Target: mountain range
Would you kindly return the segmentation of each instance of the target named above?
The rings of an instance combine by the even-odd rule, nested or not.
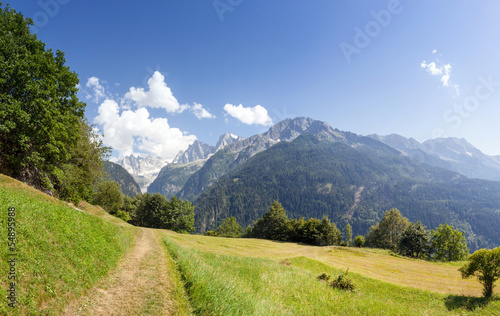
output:
[[[455,138],[435,139],[423,143],[397,135],[382,136],[376,135],[362,136],[332,128],[327,123],[307,118],[285,119],[272,127],[267,132],[246,138],[236,137],[229,134],[222,135],[215,147],[195,141],[186,151],[179,153],[173,163],[164,166],[149,187],[148,192],[159,192],[168,196],[174,195],[192,201],[196,207],[195,224],[201,233],[216,228],[226,217],[235,216],[242,226],[249,225],[267,211],[272,200],[280,200],[290,217],[321,217],[326,215],[341,227],[350,222],[355,234],[366,234],[369,227],[379,221],[385,211],[393,207],[400,209],[401,213],[413,221],[420,221],[431,229],[445,222],[465,231],[470,249],[500,245],[500,234],[496,228],[500,223],[500,182],[483,180],[479,178],[494,180],[499,170],[499,157],[485,155],[464,140]]]
[[[483,153],[465,140],[453,137],[432,139],[421,143],[412,138],[406,138],[396,134],[392,134],[387,136],[371,135],[368,136],[399,150],[404,154],[412,158],[433,166],[445,168],[462,174],[470,178],[476,178],[496,181],[500,181],[500,156],[489,156]]]
[[[168,162],[161,159],[157,157],[150,155],[146,157],[137,156],[131,155],[132,156],[127,156],[117,161],[116,163],[124,168],[134,179],[139,185],[141,189],[141,192],[145,193],[149,185],[155,180],[158,175],[160,171]]]

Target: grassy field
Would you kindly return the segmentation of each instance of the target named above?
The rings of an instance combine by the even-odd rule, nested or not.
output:
[[[56,199],[44,194],[6,176],[0,175],[0,232],[1,240],[0,254],[2,261],[0,268],[0,276],[2,280],[2,292],[7,289],[9,269],[8,260],[12,258],[10,250],[7,246],[8,238],[7,225],[8,219],[7,208],[12,207],[16,208],[15,271],[17,279],[16,289],[17,305],[16,309],[8,307],[5,294],[0,302],[0,315],[10,314],[59,315],[68,302],[86,292],[100,279],[113,269],[126,250],[132,245],[134,234],[132,228],[119,226],[99,218],[77,210]],[[93,208],[87,204],[88,209]]]
[[[132,300],[141,300],[137,305],[132,301],[119,304],[123,314],[146,315],[430,315],[500,315],[500,299],[498,295],[489,300],[481,298],[481,285],[475,280],[463,280],[457,270],[463,263],[436,263],[399,257],[382,250],[339,247],[319,247],[254,239],[236,239],[180,234],[171,231],[136,228],[87,203],[80,203],[77,209],[7,177],[0,175],[0,234],[2,238],[0,274],[5,290],[8,283],[10,251],[8,247],[7,212],[8,207],[16,207],[16,286],[17,306],[15,310],[8,307],[5,293],[0,305],[0,315],[60,315],[74,303],[79,314],[92,314],[100,306],[85,305],[100,290],[107,292],[107,304],[128,297]],[[335,276],[347,269],[357,288],[353,293],[330,288],[327,283],[316,280],[319,274],[326,273]],[[126,309],[129,303],[133,310]],[[117,297],[108,296],[116,292]],[[142,296],[135,296],[138,290]]]
[[[164,241],[185,280],[186,285],[195,314],[204,315],[447,315],[500,315],[500,299],[486,300],[480,297],[481,287],[475,280],[462,280],[457,270],[461,263],[434,263],[391,256],[387,251],[338,247],[318,247],[251,239],[230,239],[213,237],[184,235],[164,231]],[[353,293],[330,288],[323,282],[316,281],[316,277],[324,272],[335,276],[347,268],[358,289]]]

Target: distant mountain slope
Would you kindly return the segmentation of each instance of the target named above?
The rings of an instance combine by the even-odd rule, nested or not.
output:
[[[197,160],[186,164],[174,163],[169,164],[162,169],[157,177],[148,187],[147,192],[152,193],[160,193],[164,195],[169,198],[177,195],[191,175],[200,169],[206,161],[206,158],[201,160]]]
[[[141,192],[140,188],[132,176],[121,166],[115,163],[109,161],[105,161],[104,166],[105,172],[109,174],[110,178],[114,181],[118,182],[121,186],[121,190],[123,194],[128,195],[126,196],[134,197]]]
[[[368,138],[348,133],[343,137],[337,137],[344,142],[309,134],[304,134],[290,143],[282,142],[252,157],[246,162],[220,178],[196,199],[195,224],[201,232],[212,229],[228,216],[235,216],[240,224],[245,226],[252,223],[267,211],[272,201],[276,199],[282,203],[290,217],[321,217],[326,214],[341,227],[348,222],[352,225],[355,234],[366,234],[369,227],[378,221],[386,210],[395,207],[412,221],[420,220],[431,229],[446,222],[454,225],[465,232],[471,249],[500,244],[500,196],[500,183],[481,180],[472,180],[453,172],[414,161],[383,144]],[[211,158],[204,166],[209,165]]]
[[[350,136],[355,134],[341,132],[333,129],[326,123],[308,118],[297,118],[293,119],[287,119],[271,127],[267,132],[236,141],[226,146],[208,159],[204,166],[198,171],[191,176],[179,193],[181,198],[193,201],[199,196],[199,194],[211,186],[217,179],[246,162],[249,158],[258,153],[265,150],[282,141],[291,141],[303,133],[310,133],[315,135],[320,139],[325,139],[338,141],[347,143]]]
[[[151,155],[146,157],[137,156],[131,155],[132,156],[127,156],[117,162],[117,164],[121,165],[134,179],[140,187],[142,192],[146,192],[148,187],[150,183],[152,183],[159,173],[162,168],[167,164],[167,162],[157,157]]]
[[[178,164],[185,164],[193,161],[200,160],[208,158],[211,154],[215,153],[215,147],[202,142],[197,140],[192,144],[184,151],[180,151],[171,163]]]
[[[172,163],[162,168],[160,172],[153,182],[149,186],[147,191],[151,193],[160,193],[168,197],[170,197],[178,194],[189,178],[204,165],[208,158],[226,146],[243,139],[243,138],[229,133],[225,133],[219,137],[217,144],[213,146],[197,141],[192,144],[184,151],[180,151],[175,158]]]
[[[180,151],[171,163],[182,164],[186,164],[194,161],[206,159],[218,151],[222,149],[226,146],[239,140],[244,139],[240,137],[229,133],[225,133],[219,137],[217,144],[213,146],[207,144],[199,141],[196,141],[192,144],[184,151]]]
[[[489,156],[483,153],[464,139],[450,137],[433,139],[420,143],[414,139],[405,137],[395,134],[385,136],[375,135],[368,135],[371,137],[397,149],[408,156],[433,166],[442,167],[462,174],[471,178],[476,178],[496,181],[500,181],[500,156]]]

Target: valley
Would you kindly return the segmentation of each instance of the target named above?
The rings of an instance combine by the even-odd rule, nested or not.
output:
[[[500,301],[495,298],[488,300],[481,298],[481,285],[474,280],[462,280],[458,271],[463,262],[439,263],[394,256],[386,250],[350,248],[336,246],[320,247],[255,239],[226,238],[181,234],[170,231],[134,227],[87,203],[78,205],[82,213],[15,180],[0,176],[0,195],[3,203],[16,206],[19,211],[19,260],[23,275],[16,287],[19,294],[16,311],[9,310],[3,300],[0,310],[7,315],[25,315],[37,312],[73,315],[145,314],[164,315],[192,315],[205,314],[236,315],[244,314],[261,315],[325,315],[336,314],[409,315],[421,314],[444,315],[461,315],[464,311],[469,315],[494,315],[500,308]],[[57,274],[46,268],[54,261],[43,253],[52,244],[59,245],[67,238],[57,232],[65,227],[79,225],[78,234],[85,234],[91,227],[86,225],[87,220],[118,231],[120,239],[109,239],[104,243],[95,244],[92,250],[83,243],[70,244],[52,249],[53,256],[59,263]],[[88,264],[105,258],[100,255],[104,249],[95,247],[117,250],[114,263],[105,267],[97,277],[88,269],[74,270],[64,262],[72,262],[75,252],[87,257]],[[335,290],[316,280],[316,276],[324,272],[336,274],[347,269],[357,287],[354,293]],[[51,227],[51,235],[32,235],[29,223],[42,223],[41,216],[46,219],[42,227]],[[55,226],[55,211],[64,215],[64,226]],[[33,242],[43,245],[39,249],[42,253],[33,252],[35,248],[25,247]],[[73,286],[75,279],[87,280],[83,288]],[[36,301],[25,291],[27,287],[38,293]]]
[[[484,155],[465,141],[451,138],[429,141],[424,144],[396,135],[383,136],[373,135],[366,137],[332,128],[327,123],[309,118],[293,118],[277,123],[266,132],[245,138],[223,133],[215,147],[197,141],[186,150],[179,153],[172,163],[165,165],[147,189],[149,193],[160,193],[168,197],[175,196],[192,202],[195,206],[195,224],[199,233],[215,229],[226,217],[234,216],[243,228],[249,226],[264,213],[273,200],[279,200],[291,218],[310,217],[321,218],[326,215],[341,228],[348,223],[352,226],[354,235],[365,235],[370,227],[378,221],[386,210],[395,207],[412,221],[420,221],[431,230],[445,222],[465,232],[471,251],[500,244],[500,235],[495,228],[500,224],[500,182],[487,180],[499,170],[498,157]]]

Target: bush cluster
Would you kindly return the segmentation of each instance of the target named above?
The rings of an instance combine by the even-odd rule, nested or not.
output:
[[[352,280],[352,279],[347,276],[349,268],[345,272],[341,272],[332,282],[328,283],[331,287],[346,291],[351,291],[353,292],[356,288],[356,286]],[[316,277],[318,281],[323,281],[328,282],[331,278],[331,276],[325,273],[323,273]]]

